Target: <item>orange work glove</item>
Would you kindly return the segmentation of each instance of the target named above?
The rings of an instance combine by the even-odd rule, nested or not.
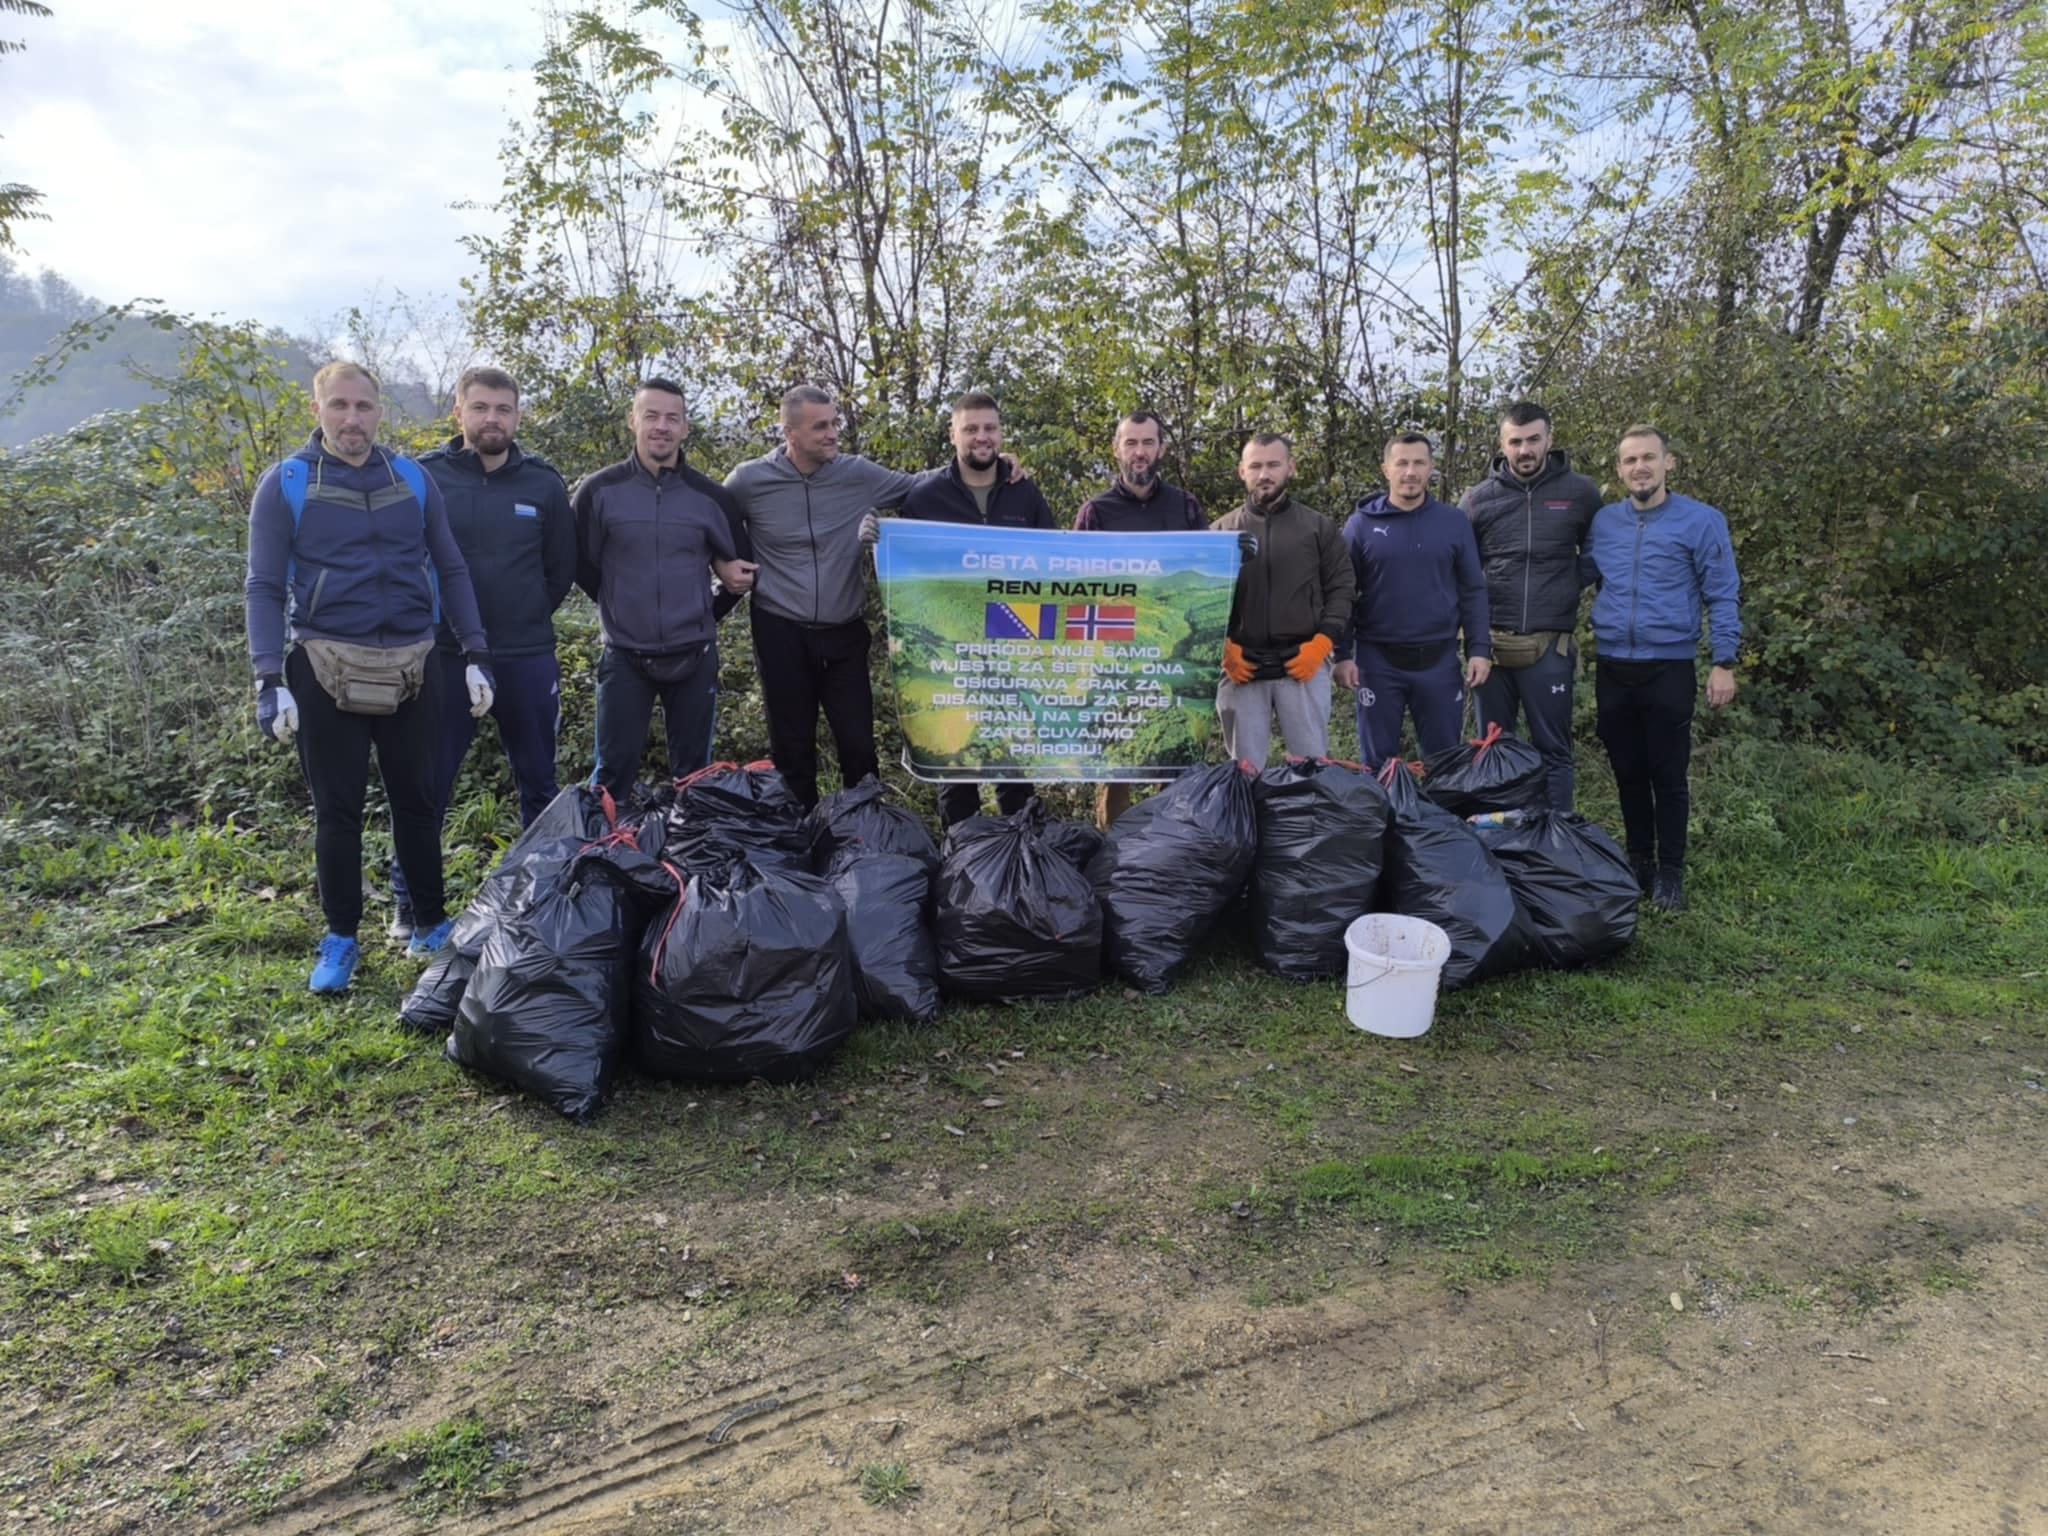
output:
[[[1310,681],[1330,657],[1334,648],[1333,643],[1326,635],[1318,634],[1301,645],[1294,656],[1285,663],[1285,670],[1291,678],[1298,682],[1306,683]]]
[[[1226,677],[1234,684],[1243,685],[1252,682],[1255,670],[1253,664],[1246,658],[1240,646],[1234,641],[1226,639],[1222,662],[1222,669]]]

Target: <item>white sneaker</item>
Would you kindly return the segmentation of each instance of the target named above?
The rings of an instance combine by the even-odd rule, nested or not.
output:
[[[400,905],[395,909],[393,917],[387,927],[387,934],[392,940],[402,942],[411,940],[415,933],[415,922],[412,908],[407,905]]]

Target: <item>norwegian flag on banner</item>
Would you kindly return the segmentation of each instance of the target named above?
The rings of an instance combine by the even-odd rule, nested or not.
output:
[[[1067,607],[1065,623],[1065,638],[1069,641],[1135,641],[1135,606],[1084,605]]]

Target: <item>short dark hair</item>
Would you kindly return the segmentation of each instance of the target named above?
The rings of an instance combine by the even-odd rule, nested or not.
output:
[[[1434,455],[1433,443],[1425,433],[1414,430],[1405,430],[1395,434],[1387,441],[1383,454],[1383,459],[1395,446],[1421,445],[1430,451],[1432,459]]]
[[[1617,444],[1632,437],[1653,437],[1658,440],[1662,449],[1668,453],[1670,446],[1670,441],[1666,432],[1657,426],[1646,423],[1636,423],[1626,428],[1617,440]]]
[[[511,374],[499,368],[488,366],[475,366],[467,369],[460,375],[455,393],[457,401],[461,401],[473,386],[498,391],[509,391],[518,400],[520,392],[516,381]]]
[[[1552,419],[1547,409],[1538,403],[1524,399],[1517,401],[1508,406],[1502,414],[1501,421],[1502,425],[1527,426],[1540,422],[1549,426]]]
[[[1146,408],[1139,408],[1126,413],[1119,418],[1116,427],[1118,434],[1125,424],[1152,424],[1157,426],[1162,442],[1169,438],[1171,434],[1165,421],[1158,413]]]
[[[819,386],[810,384],[800,384],[787,390],[780,401],[780,418],[787,424],[802,407],[822,405],[835,407],[837,403],[829,392]]]
[[[1292,456],[1292,440],[1284,434],[1262,430],[1252,433],[1246,443],[1246,447],[1280,445]]]
[[[659,392],[672,395],[681,400],[687,399],[680,384],[664,376],[656,376],[641,381],[635,388],[635,395],[646,392]]]
[[[1000,416],[1000,406],[995,397],[985,390],[972,389],[961,394],[953,403],[951,409],[953,413],[974,410],[988,410],[997,412]]]

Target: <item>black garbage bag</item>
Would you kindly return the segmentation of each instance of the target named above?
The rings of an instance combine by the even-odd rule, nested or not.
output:
[[[442,1036],[454,1025],[462,998],[475,969],[476,955],[463,952],[451,941],[423,971],[400,1007],[400,1025],[413,1032],[429,1036]]]
[[[1440,975],[1440,986],[1452,990],[1538,962],[1519,923],[1518,905],[1506,875],[1470,824],[1422,797],[1408,768],[1394,759],[1382,770],[1378,780],[1387,791],[1391,812],[1376,910],[1427,920],[1444,930],[1451,940],[1451,955]]]
[[[1544,962],[1562,969],[1586,965],[1626,948],[1635,937],[1640,889],[1625,854],[1601,828],[1580,815],[1543,810],[1526,812],[1516,822],[1478,827],[1479,836],[1504,872],[1523,913],[1522,926]]]
[[[1035,799],[1011,816],[974,816],[955,824],[946,835],[937,887],[936,928],[941,986],[950,993],[980,1001],[1069,998],[1090,992],[1101,979],[1101,909],[1089,881],[1048,839],[1045,807]]]
[[[1103,908],[1105,966],[1141,990],[1155,994],[1167,991],[1242,888],[1256,858],[1258,833],[1253,774],[1234,763],[1190,769],[1154,795],[1134,805],[1115,823],[1086,870]]]
[[[445,1049],[450,1059],[528,1092],[574,1121],[589,1121],[608,1094],[625,1051],[632,962],[651,911],[675,885],[670,872],[620,839],[592,845],[538,889],[525,909],[502,917],[485,940]]]
[[[1049,847],[1077,869],[1084,871],[1104,845],[1106,835],[1088,823],[1064,821],[1048,818],[1045,825],[1044,838]]]
[[[665,913],[649,924],[635,968],[631,998],[634,1058],[652,1075],[699,1081],[794,1081],[819,1071],[856,1027],[858,1010],[845,906],[830,884],[807,871],[742,859],[691,877]]]
[[[807,873],[811,871],[811,839],[803,807],[770,762],[763,760],[742,767],[729,763],[716,763],[678,782],[666,813],[667,856],[687,877],[721,868],[742,857],[760,867],[772,864]]]
[[[821,873],[831,868],[843,849],[855,849],[864,853],[904,855],[919,860],[932,875],[939,867],[939,850],[922,818],[905,808],[888,803],[886,788],[871,775],[855,786],[824,796],[809,816],[815,866]]]
[[[937,951],[929,920],[932,875],[916,856],[887,852],[869,852],[859,845],[845,844],[834,859],[827,877],[844,904],[861,1017],[929,1023],[939,1012]]]
[[[1425,761],[1424,797],[1459,816],[1536,808],[1547,804],[1547,771],[1536,748],[1501,732],[1498,723],[1491,723],[1483,736],[1430,755]]]
[[[1326,759],[1293,759],[1261,773],[1255,789],[1259,843],[1247,892],[1251,932],[1260,962],[1284,978],[1306,980],[1343,974],[1349,965],[1343,937],[1350,922],[1371,910],[1381,872],[1388,808],[1386,795],[1372,777],[1350,765]]]

